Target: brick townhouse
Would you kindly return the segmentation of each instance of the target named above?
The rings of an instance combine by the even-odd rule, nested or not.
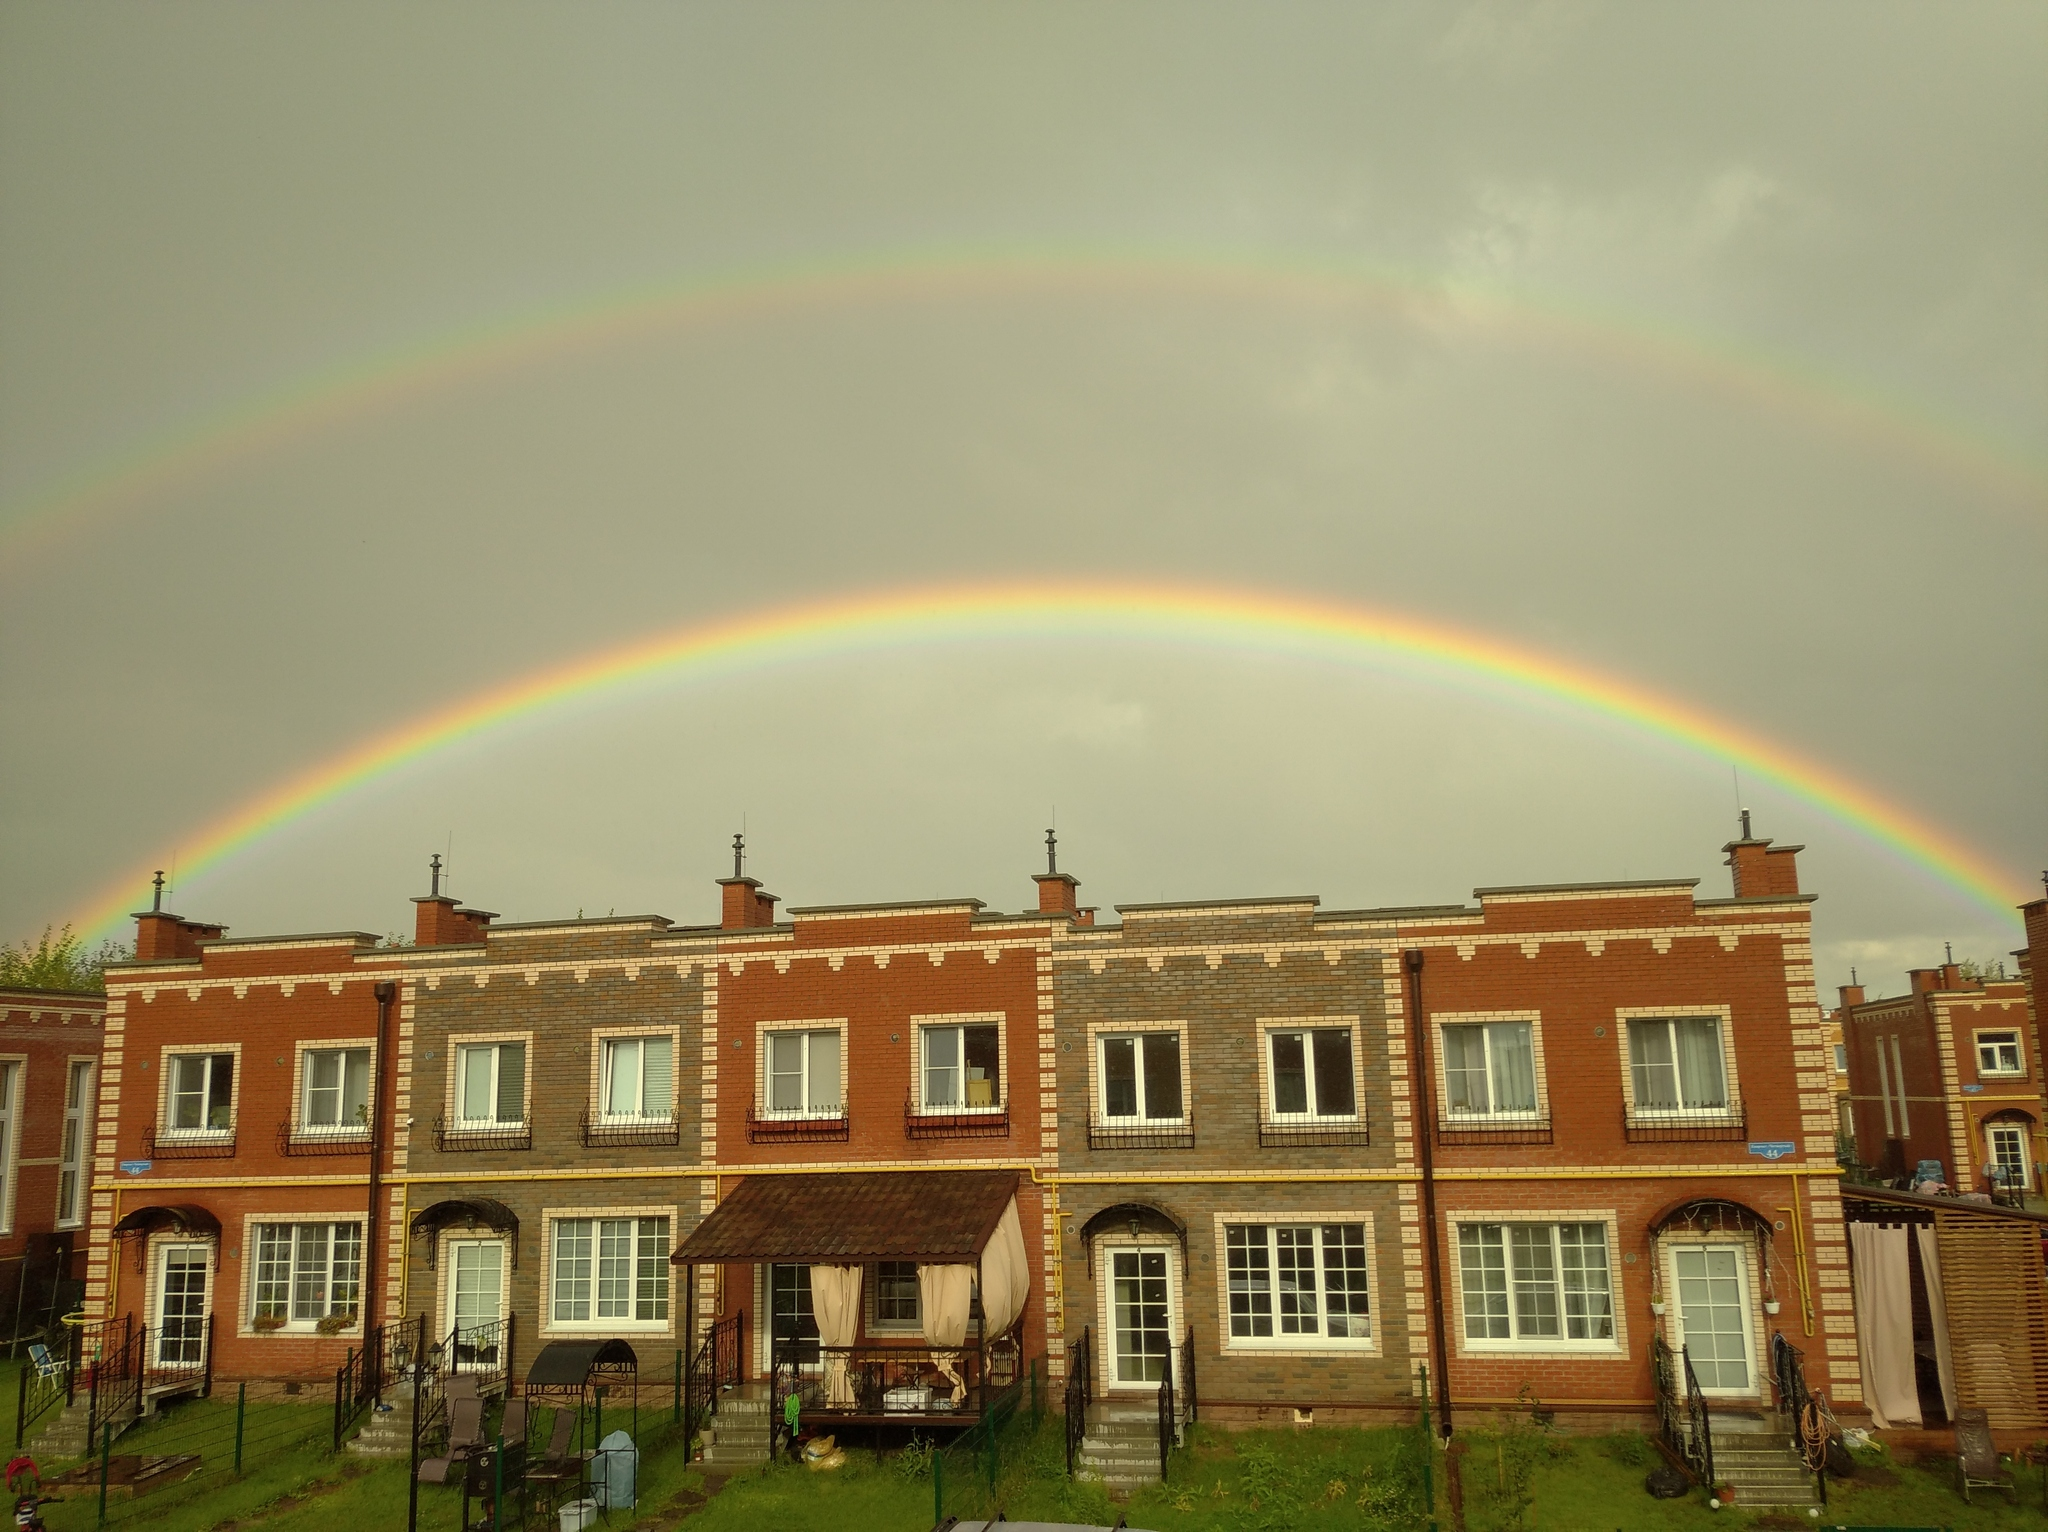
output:
[[[1851,1410],[1859,1398],[1824,1051],[1794,849],[1746,837],[1727,846],[1735,896],[1700,900],[1689,881],[1481,890],[1475,906],[1326,912],[1311,897],[1123,907],[1104,925],[1050,864],[1031,910],[1001,915],[970,899],[785,911],[736,865],[716,925],[677,927],[656,916],[508,925],[430,889],[408,948],[355,933],[245,941],[156,910],[141,917],[137,960],[109,974],[109,1050],[88,1302],[96,1318],[145,1325],[169,1366],[212,1336],[205,1366],[222,1377],[328,1380],[369,1324],[417,1318],[451,1364],[509,1372],[551,1338],[623,1338],[657,1364],[719,1324],[742,1371],[846,1417],[950,1413],[1034,1363],[1057,1380],[1085,1330],[1098,1402],[1141,1401],[1174,1368],[1218,1418],[1376,1419],[1412,1413],[1421,1362],[1454,1407],[1503,1405],[1525,1391],[1574,1417],[1654,1408],[1652,1337],[1686,1348],[1707,1394],[1735,1412],[1765,1404],[1771,1331],[1806,1349],[1808,1381]]]
[[[85,1267],[84,1230],[93,1178],[90,1147],[104,1032],[105,997],[99,994],[0,986],[0,1324],[10,1336],[40,1331],[79,1303]]]

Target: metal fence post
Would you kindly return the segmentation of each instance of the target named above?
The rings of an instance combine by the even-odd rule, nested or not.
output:
[[[421,1386],[424,1378],[425,1358],[423,1349],[415,1353],[413,1369],[412,1423],[409,1468],[409,1483],[407,1532],[416,1532],[418,1521],[418,1474],[422,1407]]]
[[[98,1508],[98,1524],[104,1526],[106,1519],[110,1454],[113,1425],[111,1420],[103,1426],[99,1483]]]
[[[16,1439],[15,1446],[18,1455],[23,1444],[25,1433],[25,1422],[28,1381],[32,1367],[24,1367],[19,1374]]]
[[[1437,1524],[1433,1480],[1433,1435],[1430,1429],[1429,1385],[1428,1368],[1425,1362],[1419,1367],[1421,1407],[1420,1421],[1423,1453],[1423,1484],[1430,1532],[1436,1532]]]
[[[683,1401],[684,1350],[678,1349],[675,1353],[675,1369],[673,1383],[674,1394],[672,1412],[672,1423],[680,1423],[682,1419]]]
[[[503,1524],[504,1468],[503,1458],[504,1450],[504,1438],[501,1430],[498,1434],[494,1459],[494,1488],[491,1525],[492,1532],[502,1532]]]
[[[238,1385],[238,1392],[235,1428],[234,1471],[237,1476],[242,1472],[246,1397],[246,1380]]]
[[[934,1526],[937,1527],[944,1519],[943,1505],[944,1501],[943,1484],[943,1452],[934,1445],[931,1459],[934,1490]]]

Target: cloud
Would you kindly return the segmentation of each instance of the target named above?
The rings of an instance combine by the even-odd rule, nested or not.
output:
[[[1481,67],[1510,77],[1538,72],[1554,61],[1570,37],[1585,27],[1599,8],[1587,0],[1522,0],[1518,3],[1504,3],[1500,0],[1482,0],[1465,8],[1438,41],[1437,54],[1454,66]]]

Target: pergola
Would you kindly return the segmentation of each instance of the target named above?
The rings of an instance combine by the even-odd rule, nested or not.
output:
[[[633,1397],[634,1436],[637,1442],[637,1355],[627,1342],[615,1338],[550,1342],[537,1354],[526,1378],[524,1393],[529,1405],[546,1404],[554,1408],[575,1408],[580,1414],[585,1405],[593,1402],[598,1412],[593,1435],[600,1435],[603,1394],[617,1388],[629,1389]]]

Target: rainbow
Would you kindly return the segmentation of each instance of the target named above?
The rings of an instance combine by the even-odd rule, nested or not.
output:
[[[410,765],[521,721],[540,719],[573,705],[611,701],[651,685],[697,682],[850,653],[1049,638],[1142,641],[1410,670],[1438,680],[1556,704],[1731,764],[1848,825],[2006,921],[2023,897],[2006,873],[1972,848],[1829,767],[1683,701],[1498,638],[1386,611],[1330,603],[1305,596],[1200,586],[1076,581],[914,587],[810,601],[687,624],[536,671],[463,698],[344,751],[280,783],[199,830],[180,853],[183,874],[197,877],[309,815]],[[126,872],[73,922],[94,937],[115,933],[145,891],[154,863]]]
[[[47,486],[0,516],[0,569],[93,517],[146,502],[292,442],[471,380],[702,325],[813,310],[1037,293],[1188,297],[1394,311],[1436,328],[1537,345],[1745,402],[1761,414],[1852,439],[1859,448],[1967,482],[1996,501],[2038,509],[2048,501],[2048,473],[2034,458],[1962,425],[1798,362],[1683,330],[1552,299],[1390,269],[1151,252],[1026,253],[887,253],[821,264],[747,271],[602,294],[561,306],[524,311],[306,375],[169,428]]]

